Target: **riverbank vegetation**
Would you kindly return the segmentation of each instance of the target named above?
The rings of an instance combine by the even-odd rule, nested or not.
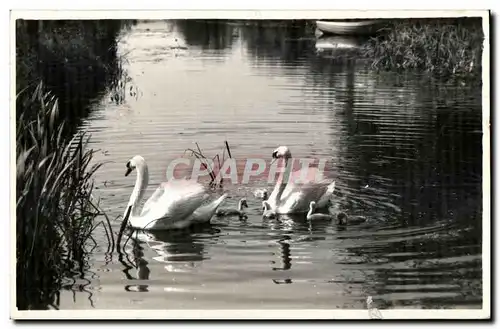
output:
[[[370,66],[376,70],[395,71],[403,71],[414,70],[427,73],[443,79],[456,78],[481,78],[481,66],[484,35],[482,28],[482,18],[441,18],[439,19],[408,19],[391,21],[380,34],[369,39],[362,47],[360,53],[361,57],[367,60]]]
[[[410,72],[424,73],[435,78],[447,80],[452,79],[481,79],[482,57],[484,34],[481,18],[468,17],[458,18],[428,18],[387,20],[375,35],[343,36],[321,35],[316,32],[316,20],[249,21],[249,24],[266,27],[265,32],[256,33],[253,29],[246,34],[254,37],[258,42],[254,42],[256,48],[260,43],[267,41],[270,47],[281,47],[282,54],[289,57],[292,50],[296,51],[300,50],[299,43],[295,42],[292,47],[282,40],[291,40],[306,39],[315,40],[316,45],[325,39],[327,43],[330,36],[352,46],[317,50],[316,53],[321,52],[323,58],[328,58],[333,62],[342,63],[349,59],[364,63],[370,68],[377,71]],[[305,52],[297,55],[306,57]],[[312,41],[309,46],[313,46]]]
[[[121,27],[119,21],[26,21],[18,20],[16,29],[16,262],[17,309],[45,309],[51,305],[57,308],[58,292],[65,277],[75,275],[84,265],[86,253],[95,245],[91,233],[98,226],[102,225],[112,245],[113,239],[109,223],[92,194],[93,188],[92,175],[101,165],[90,165],[94,151],[86,148],[88,137],[85,133],[74,135],[76,123],[86,114],[92,101],[98,99],[105,89],[107,84],[119,71],[116,52],[116,39]]]

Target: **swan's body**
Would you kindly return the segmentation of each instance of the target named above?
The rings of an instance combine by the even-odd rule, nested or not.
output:
[[[262,203],[263,209],[263,218],[272,219],[277,217],[277,216],[276,212],[272,210],[268,202],[267,201],[263,201]]]
[[[140,156],[134,156],[127,164],[127,171],[125,176],[127,176],[135,169],[137,169],[137,179],[125,213],[129,217],[123,219],[129,221],[132,227],[140,229],[150,230],[159,229],[182,228],[188,226],[193,222],[197,222],[198,218],[204,219],[204,209],[211,210],[210,207],[204,206],[199,209],[209,197],[207,189],[202,185],[194,181],[186,180],[174,180],[161,184],[147,201],[141,210],[139,206],[147,187],[149,178],[148,171],[148,167],[144,159]]]
[[[307,213],[311,201],[315,201],[318,208],[324,208],[328,206],[330,202],[330,198],[335,188],[335,181],[324,179],[322,172],[315,168],[307,168],[307,177],[302,181],[302,170],[298,170],[292,172],[288,165],[288,161],[291,157],[291,154],[287,147],[281,146],[274,151],[272,155],[274,159],[284,158],[285,162],[285,170],[280,173],[277,182],[273,191],[267,200],[270,206],[277,214]]]
[[[306,217],[307,217],[308,220],[331,220],[336,217],[330,214],[318,213],[314,213],[314,212],[316,209],[316,202],[312,201],[311,200],[309,210]]]
[[[227,216],[233,216],[246,217],[246,215],[244,212],[243,208],[248,208],[248,206],[247,202],[245,198],[243,198],[239,200],[238,207],[237,209],[218,209],[216,212],[216,216],[220,217]]]

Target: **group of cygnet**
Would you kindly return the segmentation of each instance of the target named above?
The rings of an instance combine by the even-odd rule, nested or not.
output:
[[[316,201],[311,201],[310,205],[309,210],[306,217],[309,220],[330,220],[337,219],[337,225],[347,225],[347,215],[342,212],[336,215],[331,214],[319,213],[315,213],[316,207]],[[237,209],[218,209],[216,213],[217,217],[233,216],[237,216],[241,219],[244,218],[248,218],[243,208],[249,208],[245,197],[239,200]],[[253,195],[258,198],[263,200],[262,202],[263,218],[270,219],[278,218],[276,212],[272,210],[270,204],[266,201],[269,193],[265,190],[256,190]]]

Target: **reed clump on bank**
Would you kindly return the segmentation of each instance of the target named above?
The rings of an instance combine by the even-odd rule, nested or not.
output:
[[[368,60],[371,67],[380,70],[415,70],[426,72],[438,77],[447,78],[453,77],[466,78],[481,78],[481,65],[484,34],[482,30],[482,19],[471,18],[449,19],[442,19],[429,19],[399,20],[393,21],[377,36],[370,39],[363,47],[360,56]]]
[[[41,83],[30,100],[40,108],[34,120],[26,120],[22,114],[17,123],[16,213],[17,245],[17,295],[18,307],[23,309],[40,308],[54,303],[54,298],[63,277],[77,271],[90,247],[96,244],[91,235],[96,226],[104,224],[99,206],[92,196],[93,185],[92,174],[99,168],[100,164],[90,166],[93,151],[86,148],[87,138],[85,134],[80,134],[67,143],[62,134],[64,123],[58,124],[59,109],[56,98],[49,92],[44,92]],[[109,221],[105,227],[107,233],[109,225]],[[112,241],[112,236],[107,234]]]
[[[84,133],[75,135],[77,121],[88,112],[89,105],[106,90],[106,84],[115,77],[120,66],[116,59],[116,39],[119,22],[97,21],[18,21],[16,28],[16,156],[16,299],[18,309],[45,309],[50,305],[57,307],[59,290],[64,279],[82,271],[87,255],[96,244],[91,234],[98,226],[103,225],[112,251],[114,242],[109,221],[92,195],[93,187],[92,176],[101,164],[91,165],[93,150],[87,149],[88,136]]]

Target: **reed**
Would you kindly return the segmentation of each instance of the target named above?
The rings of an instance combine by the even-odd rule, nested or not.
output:
[[[217,181],[217,176],[223,167],[224,163],[226,159],[226,151],[228,157],[232,158],[230,147],[228,142],[224,140],[224,147],[222,152],[222,156],[217,154],[209,160],[208,156],[205,156],[198,143],[195,143],[196,147],[196,150],[191,148],[186,149],[185,152],[189,151],[191,156],[196,157],[199,161],[205,170],[207,170],[211,179],[209,185],[212,188],[223,188],[223,179],[221,176],[219,181]]]
[[[84,133],[77,135],[68,142],[63,133],[65,122],[60,116],[57,98],[51,92],[46,92],[41,82],[30,96],[22,92],[17,98],[24,98],[22,104],[39,109],[33,119],[21,113],[18,118],[16,130],[17,136],[16,201],[16,258],[17,308],[22,309],[42,309],[51,305],[57,308],[57,295],[63,278],[82,270],[87,254],[95,244],[92,234],[96,227],[102,225],[108,237],[111,247],[114,242],[108,217],[100,210],[98,202],[92,195],[93,187],[92,175],[102,164],[90,165],[94,151],[87,149],[88,136]]]
[[[430,19],[398,20],[391,22],[387,28],[379,35],[368,40],[361,52],[361,57],[367,59],[370,66],[375,69],[380,70],[402,71],[415,70],[428,73],[445,79],[452,78],[460,78],[481,77],[481,64],[484,32],[483,34],[481,19],[471,18],[462,18],[460,19]]]
[[[111,95],[116,102],[123,101],[125,88],[132,94],[135,90],[127,85],[130,79],[126,74],[123,58],[118,57],[117,48],[121,31],[135,22],[114,20],[16,20],[16,144],[17,161],[16,176],[16,259],[17,308],[22,309],[44,309],[51,305],[57,308],[58,300],[57,296],[63,280],[83,272],[88,254],[96,245],[92,234],[98,226],[103,226],[108,242],[108,249],[113,251],[115,243],[108,217],[100,209],[98,201],[92,196],[93,186],[92,175],[102,164],[91,165],[94,152],[86,147],[90,137],[85,133],[75,133],[81,118],[87,114],[93,102],[101,99],[104,94]]]

